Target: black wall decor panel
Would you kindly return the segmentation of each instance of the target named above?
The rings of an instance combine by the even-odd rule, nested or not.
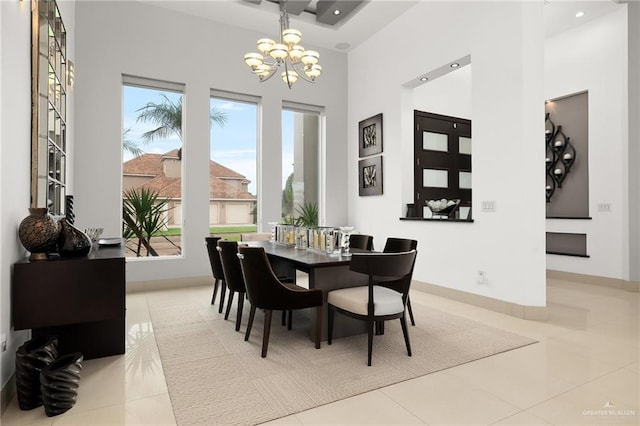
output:
[[[588,112],[588,91],[552,100],[545,104],[545,111],[556,126],[562,126],[562,131],[570,140],[571,145],[575,148],[575,161],[561,183],[561,187],[556,188],[551,199],[546,205],[546,216],[556,218],[589,218],[589,177],[588,172],[589,139],[588,124],[589,119]],[[540,137],[540,144],[545,143]]]

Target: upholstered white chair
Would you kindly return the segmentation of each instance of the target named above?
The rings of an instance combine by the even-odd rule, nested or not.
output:
[[[334,316],[336,311],[344,315],[367,322],[368,346],[368,365],[371,366],[374,328],[374,323],[395,319],[400,319],[408,355],[411,356],[411,349],[405,316],[405,308],[409,290],[411,274],[415,260],[416,254],[415,250],[405,252],[395,253],[353,253],[350,264],[350,270],[368,275],[368,286],[351,287],[330,291],[327,296],[328,310],[328,344],[332,343]],[[400,284],[398,290],[376,285],[379,280],[394,280]]]

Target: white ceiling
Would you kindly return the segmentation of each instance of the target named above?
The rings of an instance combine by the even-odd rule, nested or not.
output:
[[[291,27],[301,30],[304,38],[302,44],[328,49],[347,51],[361,43],[388,23],[407,11],[419,2],[438,0],[367,0],[344,23],[332,26],[316,23],[314,15],[303,11],[299,16],[290,16]],[[262,1],[259,5],[242,0],[139,0],[157,6],[255,31],[257,35],[269,36],[277,33],[279,29],[279,6],[269,1]],[[548,37],[569,29],[602,15],[616,10],[623,5],[610,0],[544,0],[545,35]],[[581,18],[574,17],[577,11],[582,11],[586,14]]]
[[[578,26],[598,17],[612,12],[624,6],[618,2],[607,0],[576,1],[574,0],[546,0],[544,7],[545,36],[549,37]],[[577,19],[576,13],[581,11],[585,15]]]

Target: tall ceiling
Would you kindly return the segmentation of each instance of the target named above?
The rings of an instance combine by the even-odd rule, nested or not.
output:
[[[317,0],[289,0],[290,20],[291,26],[303,32],[303,44],[327,49],[347,51],[361,43],[390,22],[407,11],[420,2],[439,0],[370,0],[358,1],[336,0],[331,1]],[[254,31],[259,35],[275,37],[279,29],[279,16],[280,6],[276,0],[139,0],[161,7],[200,17]],[[590,0],[585,1],[563,0],[544,0],[545,34],[548,37],[564,31],[619,8],[624,0]],[[317,10],[330,8],[334,4],[352,3],[351,12],[345,13],[344,17],[333,25],[324,23],[316,19]],[[575,16],[579,10],[585,13],[580,19]]]

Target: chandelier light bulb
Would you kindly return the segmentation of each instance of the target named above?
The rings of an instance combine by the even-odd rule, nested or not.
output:
[[[305,50],[303,46],[297,45],[295,45],[290,48],[289,53],[289,57],[293,63],[295,63],[299,62],[304,54]]]
[[[261,54],[251,52],[253,53],[248,53],[244,55],[245,63],[250,67],[254,68],[263,64],[263,59],[265,58]]]
[[[267,77],[271,72],[271,68],[270,66],[265,64],[262,64],[258,66],[252,71],[261,78]]]
[[[275,44],[270,51],[269,54],[273,59],[280,60],[285,59],[288,55],[288,50],[286,45],[282,44]]]
[[[282,78],[285,83],[292,84],[296,82],[298,78],[298,74],[294,71],[283,71],[281,75]]]
[[[314,81],[319,76],[320,76],[322,68],[319,64],[314,64],[309,66],[305,67],[305,74]]]
[[[287,45],[292,46],[297,44],[301,42],[302,38],[302,34],[299,30],[293,29],[289,28],[291,29],[285,29],[282,33],[282,39]]]
[[[263,53],[263,55],[268,55],[273,46],[276,44],[274,40],[267,38],[262,38],[257,41],[257,49]]]
[[[304,54],[301,59],[302,63],[306,65],[310,65],[317,64],[319,61],[319,53],[315,51],[311,50],[306,50]]]

